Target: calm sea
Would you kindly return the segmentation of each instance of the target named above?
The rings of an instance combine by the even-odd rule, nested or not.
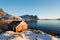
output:
[[[34,29],[38,29],[48,33],[59,34],[60,34],[60,20],[38,20],[36,21],[29,21],[27,22],[29,26],[29,28]]]

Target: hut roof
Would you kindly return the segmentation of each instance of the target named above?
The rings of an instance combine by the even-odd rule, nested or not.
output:
[[[8,25],[8,29],[11,30],[17,26],[22,22],[20,21],[13,21],[9,24]]]

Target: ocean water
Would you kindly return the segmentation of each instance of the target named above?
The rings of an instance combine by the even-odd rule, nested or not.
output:
[[[53,34],[60,34],[60,20],[37,20],[33,21],[29,21],[27,22],[30,29],[36,29],[41,30],[48,33]]]

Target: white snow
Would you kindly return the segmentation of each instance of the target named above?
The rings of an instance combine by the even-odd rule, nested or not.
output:
[[[27,30],[20,33],[18,33],[11,31],[6,31],[5,33],[1,33],[0,36],[0,40],[9,40],[7,39],[12,40],[60,40],[60,38],[56,38],[48,34],[41,34],[32,32],[32,31]]]

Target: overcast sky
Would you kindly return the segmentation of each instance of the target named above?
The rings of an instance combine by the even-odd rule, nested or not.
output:
[[[10,14],[17,16],[28,14],[32,15],[36,15],[41,19],[46,19],[59,18],[60,16],[60,0],[0,0],[0,8],[5,9],[3,10]]]

